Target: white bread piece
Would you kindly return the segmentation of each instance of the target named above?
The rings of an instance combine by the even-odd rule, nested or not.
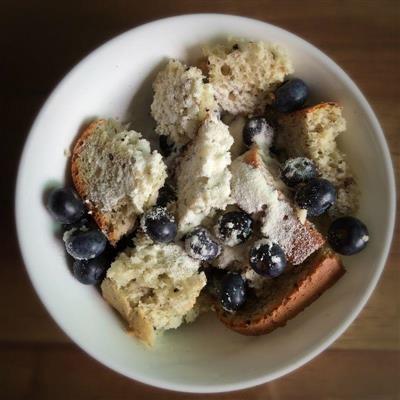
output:
[[[226,43],[203,47],[203,52],[208,61],[208,73],[209,81],[214,87],[217,101],[223,110],[232,114],[251,114],[260,111],[264,111],[265,105],[272,101],[271,95],[278,85],[283,82],[286,76],[294,71],[292,64],[284,49],[277,45],[259,41],[255,42],[245,40],[228,39]]]
[[[238,206],[249,214],[256,214],[264,210],[265,206],[275,201],[278,196],[279,192],[286,192],[287,189],[283,182],[277,179],[280,170],[279,163],[273,159],[263,154],[258,145],[254,144],[250,149],[232,162],[230,169],[232,173],[231,188],[231,196],[236,202]]]
[[[285,115],[281,115],[279,119],[280,129],[278,136],[278,146],[284,149],[289,157],[305,156],[313,160],[321,176],[334,184],[337,190],[337,202],[328,212],[333,216],[354,214],[358,209],[359,190],[350,167],[347,162],[344,154],[338,147],[336,140],[339,134],[345,133],[346,127],[346,122],[342,114],[342,107],[335,103],[322,103],[317,105]]]
[[[230,196],[230,186],[231,174],[228,168],[231,162],[229,150],[233,142],[227,126],[212,112],[207,117],[203,122],[195,138],[183,154],[176,171],[177,183],[177,198],[178,232],[182,235],[201,224],[204,219],[212,214],[217,210],[224,210],[231,201]]]
[[[204,77],[202,71],[196,67],[189,67],[176,60],[170,60],[165,68],[159,72],[153,84],[154,96],[151,106],[151,113],[157,124],[156,131],[159,135],[166,135],[174,142],[179,145],[183,145],[190,141],[196,134],[201,122],[205,117],[208,110],[216,110],[218,107],[215,101],[213,87],[209,84],[203,82]]]
[[[92,212],[97,224],[113,245],[134,227],[138,215],[148,208],[155,204],[159,190],[163,185],[167,176],[165,165],[160,154],[156,151],[152,152],[148,141],[142,138],[141,134],[133,130],[127,130],[115,120],[96,120],[87,127],[78,139],[73,150],[71,168],[73,182],[78,193]]]
[[[104,298],[120,313],[127,322],[129,330],[139,339],[149,345],[153,345],[158,332],[179,327],[184,322],[194,321],[198,313],[197,309],[192,311],[201,290],[206,285],[206,278],[203,272],[198,272],[200,262],[189,257],[181,247],[175,244],[154,243],[144,235],[135,240],[136,248],[128,248],[118,256],[109,269],[101,287]]]
[[[282,190],[283,184],[272,171],[274,163],[263,155],[257,145],[235,160],[231,165],[232,179],[231,186],[232,190],[231,195],[239,207],[250,214],[261,219],[261,232],[263,236],[268,238],[281,246],[289,262],[295,265],[302,263],[306,258],[322,246],[325,241],[322,236],[309,221],[301,221],[296,209]]]

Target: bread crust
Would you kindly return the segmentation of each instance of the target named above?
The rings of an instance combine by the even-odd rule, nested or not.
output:
[[[330,253],[322,257],[318,257],[311,261],[311,265],[308,272],[304,277],[300,272],[295,282],[287,291],[284,295],[282,301],[270,310],[263,312],[268,304],[263,304],[254,316],[244,314],[246,313],[229,314],[220,307],[217,307],[217,315],[221,322],[225,324],[228,328],[244,335],[253,336],[263,335],[272,331],[279,327],[286,325],[287,321],[293,318],[311,304],[329,288],[339,280],[345,272],[345,270],[339,258],[336,254]]]
[[[77,140],[74,146],[71,159],[71,172],[73,183],[77,192],[85,204],[100,229],[112,245],[116,244],[120,238],[122,229],[123,231],[130,230],[135,226],[135,221],[131,222],[128,227],[118,227],[118,229],[111,224],[111,220],[107,214],[100,211],[88,198],[88,189],[82,176],[81,175],[79,165],[79,157],[85,146],[87,140],[96,130],[96,129],[107,123],[107,121],[103,119],[92,121],[88,126],[87,126]]]
[[[342,106],[337,102],[323,102],[308,107],[297,110],[294,111],[289,114],[285,114],[284,113],[283,118],[301,114],[306,114],[322,108],[331,107],[337,107],[342,108]]]

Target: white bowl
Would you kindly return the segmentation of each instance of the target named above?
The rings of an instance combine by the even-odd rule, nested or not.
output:
[[[395,194],[393,170],[385,138],[373,111],[360,91],[343,70],[319,50],[293,34],[266,23],[242,17],[213,14],[199,14],[169,18],[149,23],[122,34],[94,51],[74,68],[55,89],[40,112],[30,132],[20,164],[16,194],[16,221],[21,250],[31,280],[42,301],[54,319],[72,340],[93,357],[110,368],[138,381],[163,388],[192,392],[215,392],[241,389],[266,382],[284,375],[306,363],[326,348],[343,333],[364,306],[376,284],[384,266],[392,237],[395,215]],[[43,204],[43,192],[48,182],[53,180],[64,181],[67,160],[64,154],[85,122],[95,117],[116,117],[133,121],[133,126],[147,135],[152,129],[152,123],[148,116],[152,93],[151,84],[154,74],[167,57],[189,60],[199,54],[199,44],[220,36],[236,36],[277,42],[287,48],[294,62],[296,74],[308,83],[316,100],[337,100],[343,105],[348,128],[342,139],[342,144],[357,175],[362,189],[360,216],[369,228],[372,240],[364,252],[344,260],[348,272],[336,285],[285,327],[262,337],[244,337],[228,330],[214,319],[213,315],[203,317],[195,323],[173,332],[168,332],[154,350],[147,349],[126,333],[119,318],[103,300],[96,289],[80,284],[70,275],[62,243],[54,236],[52,220]]]

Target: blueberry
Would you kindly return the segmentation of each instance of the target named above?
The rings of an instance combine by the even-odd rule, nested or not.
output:
[[[185,237],[185,248],[187,253],[193,258],[198,259],[204,261],[210,261],[216,258],[220,253],[221,249],[218,243],[214,240],[209,231],[202,227],[197,227]]]
[[[73,274],[76,279],[82,283],[92,285],[98,284],[104,279],[106,272],[109,267],[111,263],[111,259],[104,255],[88,260],[75,260],[73,264]]]
[[[65,224],[69,224],[73,223],[77,221],[82,217],[85,212],[85,208],[83,203],[78,196],[74,190],[70,186],[65,188],[58,188],[51,191],[49,195],[47,203],[47,207],[52,216],[59,222]]]
[[[298,158],[289,159],[284,163],[281,174],[281,177],[287,186],[294,187],[300,183],[304,183],[317,176],[317,171],[314,163],[310,159],[303,157],[296,157]]]
[[[98,230],[89,230],[85,231],[79,230],[73,231],[67,231],[64,235],[64,239],[66,250],[72,257],[78,260],[87,260],[92,259],[100,255],[105,249],[107,244],[107,240],[105,236]]]
[[[281,247],[277,244],[265,239],[262,239],[255,243],[250,251],[250,255],[249,262],[252,269],[257,273],[263,276],[276,277],[282,274],[286,267],[287,263],[285,255]]]
[[[318,216],[322,214],[336,202],[336,189],[328,180],[320,178],[312,178],[304,185],[298,188],[295,194],[295,200],[297,205],[301,208],[307,210],[307,216]]]
[[[157,200],[157,205],[162,207],[166,207],[169,204],[173,202],[177,199],[176,193],[174,189],[171,185],[167,184],[165,184],[159,191],[158,197]]]
[[[172,143],[168,137],[164,135],[160,135],[159,138],[159,146],[160,152],[162,156],[167,157],[171,155],[175,150],[175,146],[173,142]]]
[[[247,120],[243,128],[243,140],[246,146],[250,147],[254,142],[265,148],[269,148],[272,143],[274,135],[274,130],[264,117],[254,117]]]
[[[148,234],[154,241],[159,242],[167,243],[173,241],[176,235],[177,231],[177,226],[174,217],[167,211],[165,207],[156,206],[147,211],[143,216],[141,220],[141,226],[144,232]]]
[[[303,106],[308,96],[309,92],[307,85],[300,79],[291,79],[282,84],[275,92],[275,100],[273,106],[277,111],[285,113],[293,111]]]
[[[219,218],[218,223],[215,228],[216,235],[222,242],[228,246],[232,247],[244,242],[251,236],[253,229],[253,222],[250,216],[246,213],[242,211],[233,211],[226,213]]]
[[[344,255],[352,255],[359,252],[365,248],[369,240],[369,234],[366,225],[358,219],[354,217],[347,216],[336,219],[331,225],[328,232],[328,241],[333,250]]]
[[[220,297],[220,302],[222,307],[225,311],[232,312],[236,311],[245,303],[246,299],[246,285],[245,281],[240,274],[235,272],[231,272],[226,274],[221,280]]]

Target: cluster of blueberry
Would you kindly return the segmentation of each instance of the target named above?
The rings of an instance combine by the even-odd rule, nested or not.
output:
[[[221,243],[227,245],[237,245],[246,241],[253,234],[253,222],[250,216],[246,213],[242,211],[232,211],[224,214],[219,218],[215,230],[217,240],[205,227],[197,227],[185,237],[185,249],[190,256],[200,260],[209,262],[215,259],[221,252]],[[214,268],[204,268],[207,276],[207,288],[220,302],[221,306],[226,310],[232,312],[240,308],[246,300],[246,282],[238,272],[227,272]]]
[[[235,245],[242,243],[250,237],[252,233],[253,222],[250,216],[242,211],[233,211],[226,213],[220,218],[216,227],[217,239],[205,228],[201,226],[196,227],[183,238],[185,249],[188,255],[195,259],[205,262],[210,262],[219,256],[221,252],[221,243],[230,243],[234,240]],[[162,195],[157,202],[165,206],[157,205],[144,214],[141,220],[141,227],[154,241],[166,243],[171,242],[176,238],[177,228],[174,217],[169,213],[165,207],[173,198],[173,192],[169,188],[168,191],[161,191]],[[217,274],[213,274],[208,286],[213,288],[216,292],[221,304],[226,310],[233,311],[237,310],[244,302],[246,298],[246,284],[240,274],[236,273],[221,273]],[[205,268],[209,278],[211,277],[210,268]],[[260,266],[260,273],[263,273]]]
[[[295,191],[294,199],[299,208],[307,210],[307,216],[316,217],[325,213],[336,201],[336,190],[330,181],[318,177],[318,172],[313,162],[305,157],[299,157],[285,161],[282,170],[281,177],[285,184]],[[337,219],[333,222],[328,233],[328,241],[332,248],[337,252],[344,255],[356,254],[364,248],[368,241],[368,231],[365,225],[359,219],[349,216]],[[306,84],[300,79],[292,79],[287,81],[277,89],[272,107],[277,111],[285,113],[295,111],[304,105],[307,99],[309,91]],[[264,117],[257,117],[248,120],[243,130],[243,140],[247,146],[256,140],[258,135],[268,132],[266,140],[270,141],[274,130]],[[269,125],[269,129],[264,128]]]
[[[284,164],[282,171],[282,180],[290,187],[295,189],[295,202],[299,208],[307,210],[307,215],[311,217],[317,217],[325,213],[336,201],[336,192],[335,188],[328,180],[317,177],[317,170],[311,160],[301,157],[290,159]],[[336,219],[329,228],[327,237],[329,243],[333,250],[340,254],[349,256],[357,253],[364,249],[369,239],[368,231],[364,223],[355,217],[350,216],[347,216]]]
[[[242,243],[249,239],[253,232],[253,222],[250,216],[246,213],[242,211],[232,211],[224,214],[220,217],[215,228],[216,235],[218,240],[213,237],[209,231],[202,227],[198,227],[185,237],[185,243],[186,250],[190,256],[205,261],[212,261],[221,253],[221,246],[219,243],[232,245],[237,245]],[[246,282],[240,273],[230,271],[226,272],[215,268],[206,268],[208,289],[213,295],[219,299],[221,305],[226,311],[233,312],[238,310],[245,302],[247,297]],[[286,266],[286,258],[284,253],[280,246],[266,240],[262,240],[255,243],[250,251],[249,258],[249,265],[255,272],[265,277],[277,277],[283,272]]]
[[[281,177],[284,183],[291,189],[295,190],[294,199],[296,204],[299,208],[307,210],[307,216],[316,217],[323,215],[336,201],[336,190],[332,183],[325,179],[319,178],[317,169],[312,161],[304,157],[299,157],[286,161],[282,168]],[[329,243],[333,250],[344,255],[353,255],[364,249],[369,239],[367,228],[359,219],[349,216],[336,219],[330,226],[327,237]],[[235,272],[225,273],[211,269],[207,272],[209,276],[208,284],[212,293],[220,298],[221,304],[224,309],[231,312],[239,309],[246,300],[246,283],[240,274]],[[274,278],[282,274],[287,266],[287,261],[284,253],[279,244],[266,240],[260,240],[251,248],[249,256],[249,264],[254,271],[262,276]],[[308,93],[307,85],[300,79],[292,79],[280,86],[275,93],[275,100],[272,106],[277,111],[286,113],[291,112],[303,106],[307,99]],[[243,143],[249,147],[255,143],[271,146],[274,135],[274,128],[265,117],[254,117],[247,120],[243,130]],[[251,219],[245,212],[226,213],[219,222],[223,224],[218,228],[222,235],[218,238],[223,240],[234,232],[244,242],[251,234],[251,223],[245,225],[242,220]],[[214,248],[210,254],[218,256],[217,243],[213,242]],[[239,228],[247,226],[244,232]],[[201,237],[206,237],[204,232]]]
[[[282,179],[288,186],[297,188],[295,194],[295,201],[299,207],[307,210],[308,216],[318,216],[323,214],[327,209],[333,205],[336,199],[336,191],[333,185],[328,181],[317,177],[317,171],[315,166],[312,161],[306,158],[296,158],[286,162],[282,171]],[[343,255],[352,255],[357,253],[364,249],[369,239],[368,231],[364,223],[358,219],[350,216],[346,216],[335,220],[331,225],[328,232],[328,241],[333,250]],[[275,102],[273,105],[275,109],[281,112],[290,112],[302,107],[308,96],[308,90],[306,85],[301,79],[292,79],[280,86],[276,92]]]
[[[63,226],[64,233],[63,237],[66,251],[74,260],[72,267],[72,272],[76,279],[85,284],[99,284],[103,279],[112,261],[119,252],[131,244],[132,236],[122,238],[115,248],[108,244],[108,240],[99,229],[91,217],[84,204],[75,191],[70,187],[52,189],[47,200],[47,208],[54,219]],[[155,241],[164,242],[170,242],[176,237],[176,225],[173,217],[167,213],[165,206],[171,201],[176,199],[174,191],[170,186],[166,185],[160,191],[157,202],[159,206],[155,207],[144,216],[147,234]]]
[[[51,191],[48,198],[47,207],[49,211],[56,221],[62,224],[65,230],[64,239],[66,251],[74,258],[73,266],[72,270],[74,275],[81,283],[88,284],[96,284],[100,283],[104,276],[112,258],[112,252],[110,251],[106,237],[97,229],[88,214],[84,204],[72,188],[68,187],[64,188],[58,188]]]

